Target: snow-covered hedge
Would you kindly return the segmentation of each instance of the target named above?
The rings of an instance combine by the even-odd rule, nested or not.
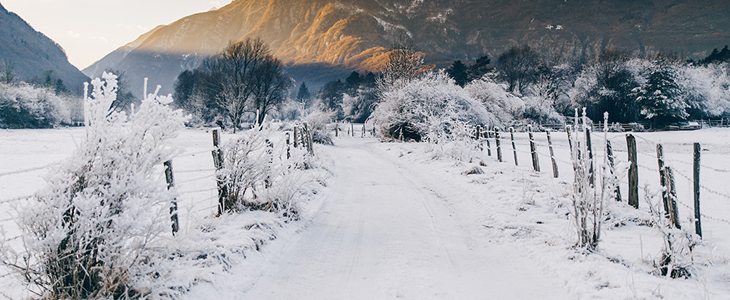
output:
[[[472,135],[466,127],[479,125],[486,126],[493,126],[499,122],[493,114],[486,110],[482,104],[472,98],[470,94],[459,86],[443,72],[428,72],[421,77],[406,83],[398,81],[384,87],[381,97],[381,102],[374,111],[370,118],[379,128],[385,138],[420,141],[425,140],[432,142],[448,141]]]
[[[173,99],[152,94],[145,98],[136,113],[130,116],[115,111],[110,108],[116,97],[116,75],[104,73],[103,79],[94,79],[92,96],[87,102],[87,136],[75,154],[51,173],[47,188],[36,194],[21,211],[19,225],[24,232],[23,241],[27,249],[13,258],[5,253],[3,262],[14,261],[13,266],[24,275],[33,290],[48,299],[136,298],[150,293],[164,274],[155,264],[165,260],[165,254],[155,250],[164,247],[163,233],[169,230],[169,206],[175,195],[166,189],[166,183],[154,174],[154,169],[173,156],[175,150],[167,143],[183,125],[186,119],[180,110],[174,111],[166,106]]]
[[[52,90],[45,88],[38,88],[26,83],[20,83],[18,84],[0,84],[0,128],[48,128],[56,126],[62,123],[71,123],[71,116],[68,106],[68,100],[56,95]]]

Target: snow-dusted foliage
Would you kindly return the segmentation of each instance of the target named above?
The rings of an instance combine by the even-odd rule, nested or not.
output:
[[[691,117],[695,118],[712,117],[717,117],[730,112],[730,74],[728,64],[711,64],[702,66],[688,65],[679,67],[676,73],[676,83],[680,89],[682,98],[688,106],[687,110]]]
[[[282,133],[267,129],[254,128],[240,133],[238,138],[227,143],[223,148],[224,155],[223,168],[217,172],[218,176],[226,185],[228,194],[225,205],[227,211],[259,210],[278,213],[287,218],[295,218],[298,213],[298,205],[302,188],[307,182],[303,177],[301,168],[310,164],[305,150],[286,146],[283,142],[279,145],[274,145],[275,141],[283,141],[283,138],[275,138]]]
[[[157,297],[161,294],[151,294],[164,278],[164,271],[155,265],[167,255],[158,251],[165,242],[163,233],[169,231],[169,204],[175,195],[167,190],[165,180],[153,172],[164,162],[171,158],[176,151],[167,144],[183,126],[186,118],[181,111],[174,111],[166,106],[173,100],[169,96],[147,95],[136,112],[130,116],[110,108],[116,97],[116,76],[104,72],[103,79],[92,80],[93,92],[86,105],[87,136],[74,155],[54,170],[48,178],[48,188],[37,193],[20,212],[19,225],[24,232],[23,239],[26,250],[20,253],[5,253],[4,261],[21,273],[33,291],[43,298],[57,299],[126,298]]]
[[[629,59],[625,57],[619,56],[617,57],[604,57],[598,61],[586,66],[578,77],[568,93],[569,98],[573,100],[573,107],[586,107],[589,118],[596,120],[601,119],[604,112],[609,112],[614,120],[621,122],[637,122],[640,116],[635,89],[642,86],[645,82],[644,74],[651,65],[650,61],[639,59]]]
[[[71,115],[69,109],[70,100],[57,95],[50,89],[35,87],[27,83],[11,84],[0,83],[0,128],[47,128],[56,126],[62,123],[71,123]]]
[[[507,84],[499,83],[487,78],[482,79],[473,81],[464,88],[469,94],[474,99],[482,102],[485,108],[497,118],[500,123],[508,123],[521,116],[525,109],[525,103],[518,97],[507,91]]]
[[[693,248],[700,243],[699,236],[684,229],[680,229],[674,226],[667,216],[662,203],[661,190],[652,190],[648,187],[644,187],[644,194],[645,200],[648,205],[652,226],[659,231],[663,238],[663,242],[662,252],[659,260],[654,262],[654,266],[659,274],[673,278],[690,277],[693,270],[693,258],[692,254]]]
[[[313,142],[323,144],[329,145],[333,145],[331,137],[327,128],[327,124],[333,123],[332,122],[336,116],[336,112],[332,111],[315,110],[304,118],[304,122],[307,124],[307,128],[311,134]]]
[[[651,66],[645,76],[647,82],[640,87],[635,88],[634,91],[637,95],[636,101],[640,109],[641,115],[647,119],[652,121],[656,124],[666,124],[686,119],[689,115],[686,111],[687,107],[686,103],[680,96],[680,91],[678,86],[675,81],[676,75],[676,67],[668,62],[664,61],[660,59]]]
[[[584,109],[582,120],[582,131],[577,130],[578,118],[576,110],[576,126],[571,136],[571,159],[573,164],[574,176],[572,199],[572,215],[577,232],[578,240],[577,246],[590,251],[596,249],[600,240],[602,223],[604,222],[606,210],[604,206],[609,199],[614,199],[618,182],[612,167],[608,164],[606,137],[605,133],[608,129],[607,122],[604,122],[603,158],[599,160],[593,154],[595,149],[591,149],[585,133],[589,130],[585,111]],[[607,121],[608,113],[604,117]]]
[[[379,128],[384,137],[393,139],[437,142],[457,139],[472,136],[467,127],[476,125],[491,126],[495,125],[498,121],[494,115],[486,110],[482,104],[472,98],[469,93],[457,85],[443,71],[426,73],[422,77],[414,79],[407,83],[396,80],[393,84],[384,86],[381,92],[381,102],[370,117]]]

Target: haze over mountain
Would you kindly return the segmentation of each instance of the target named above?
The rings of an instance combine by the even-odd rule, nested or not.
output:
[[[488,1],[408,0],[237,0],[219,9],[186,17],[166,26],[159,26],[127,45],[118,49],[83,71],[90,76],[98,76],[104,69],[111,68],[126,72],[132,88],[141,87],[142,77],[150,77],[152,84],[162,84],[164,92],[170,92],[175,78],[182,70],[196,67],[205,56],[218,52],[230,42],[258,36],[270,44],[274,53],[288,64],[288,71],[298,82],[305,81],[312,87],[330,80],[344,77],[353,70],[377,72],[394,40],[404,35],[410,37],[417,50],[428,53],[427,62],[444,66],[457,59],[472,60],[485,54],[494,57],[511,46],[528,44],[550,59],[569,58],[591,59],[607,48],[624,49],[639,55],[649,55],[662,51],[670,51],[695,58],[707,55],[711,49],[730,43],[730,2],[724,0],[692,1],[670,0],[608,1],[594,0],[539,0],[529,1],[495,0]]]
[[[14,66],[13,70],[18,80],[28,80],[34,77],[40,77],[48,70],[52,70],[55,77],[61,79],[70,93],[80,95],[83,91],[83,82],[90,81],[88,77],[68,62],[67,56],[62,48],[52,40],[43,34],[35,30],[16,14],[8,11],[0,3],[0,67],[4,68],[4,62],[9,62]]]

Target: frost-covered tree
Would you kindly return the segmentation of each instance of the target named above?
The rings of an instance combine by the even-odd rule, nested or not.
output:
[[[35,195],[21,211],[19,223],[27,250],[14,256],[6,254],[2,261],[21,273],[33,290],[45,299],[123,299],[156,296],[148,294],[152,285],[161,279],[162,270],[153,264],[168,254],[157,252],[164,232],[169,230],[169,207],[174,195],[166,189],[166,183],[154,172],[163,162],[171,158],[176,151],[167,143],[183,125],[186,119],[180,110],[174,111],[167,106],[173,99],[168,96],[147,95],[136,112],[129,116],[124,112],[115,111],[111,107],[116,98],[116,76],[104,72],[104,81],[97,79],[92,81],[93,91],[86,103],[86,137],[73,156],[53,170],[48,180],[48,187]]]
[[[687,105],[680,96],[681,94],[679,87],[675,81],[676,73],[675,67],[665,60],[659,58],[651,69],[646,78],[646,83],[642,86],[635,89],[637,96],[636,101],[640,108],[641,115],[653,122],[655,127],[659,128],[666,124],[686,119],[689,115],[686,111]]]
[[[642,85],[645,80],[643,76],[650,63],[644,60],[631,58],[628,53],[618,51],[606,50],[598,59],[584,68],[568,93],[575,107],[586,107],[589,119],[600,120],[604,112],[609,112],[613,120],[619,122],[635,122],[640,120],[640,111],[636,101],[636,95],[634,89]]]
[[[414,79],[407,83],[400,81],[394,83],[381,92],[381,100],[370,119],[376,123],[384,137],[401,140],[406,140],[438,142],[459,139],[471,135],[467,131],[466,127],[479,125],[490,126],[497,122],[495,117],[485,109],[483,105],[474,99],[463,89],[457,85],[442,71],[425,73],[421,78]]]
[[[726,115],[730,112],[730,74],[728,64],[711,64],[707,65],[685,65],[678,67],[675,80],[681,93],[681,96],[687,105],[687,112],[691,118],[714,118]]]

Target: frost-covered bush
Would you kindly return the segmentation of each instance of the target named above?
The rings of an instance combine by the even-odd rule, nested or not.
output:
[[[237,138],[225,144],[223,148],[224,155],[223,168],[217,172],[217,177],[225,184],[227,192],[224,207],[226,212],[247,211],[266,211],[280,214],[286,218],[293,219],[298,215],[298,205],[302,189],[307,181],[302,174],[302,166],[311,166],[308,154],[305,149],[287,147],[281,132],[265,129],[254,128],[240,133]]]
[[[382,135],[390,139],[438,142],[464,138],[472,135],[468,128],[478,125],[487,126],[492,126],[498,122],[494,115],[486,110],[482,104],[474,100],[470,95],[443,72],[427,72],[422,77],[406,82],[397,81],[392,84],[383,86],[381,93],[381,101],[370,118],[379,128]]]
[[[3,260],[21,273],[33,290],[45,299],[121,299],[145,297],[158,297],[162,294],[150,294],[163,278],[164,272],[155,264],[168,255],[159,251],[164,243],[163,233],[170,229],[169,214],[170,202],[175,195],[167,190],[165,181],[153,171],[176,152],[168,143],[183,126],[186,119],[180,110],[174,111],[166,106],[173,100],[168,96],[147,95],[135,113],[129,116],[110,108],[116,97],[116,75],[103,73],[104,81],[98,79],[92,80],[93,92],[87,103],[87,136],[74,155],[54,170],[48,178],[48,187],[35,195],[21,211],[19,222],[26,251],[15,255],[6,253]]]
[[[500,123],[507,124],[516,119],[521,118],[525,108],[525,103],[518,97],[507,91],[508,85],[499,83],[487,78],[473,81],[466,86],[465,89],[473,99],[481,101],[486,109],[496,117]]]
[[[62,123],[67,124],[71,122],[71,116],[68,107],[68,100],[56,95],[53,91],[47,88],[40,88],[24,83],[18,84],[0,84],[0,128],[48,128],[56,126]]]
[[[662,203],[663,200],[658,195],[662,193],[660,190],[652,191],[648,186],[644,188],[644,196],[647,203],[651,217],[651,225],[661,233],[663,238],[663,242],[662,252],[658,262],[654,262],[654,266],[659,274],[663,276],[668,276],[672,278],[690,277],[692,272],[693,260],[692,252],[695,246],[700,243],[699,237],[693,233],[686,230],[675,227],[668,217],[666,212],[663,212],[665,206]]]
[[[312,141],[316,143],[328,145],[333,145],[331,137],[327,129],[327,125],[330,124],[335,117],[337,112],[329,111],[315,110],[304,118],[305,123],[307,124],[307,128],[312,136]]]
[[[601,227],[606,217],[605,206],[609,199],[614,199],[618,182],[614,169],[608,164],[606,136],[602,142],[603,152],[603,157],[599,158],[594,155],[595,151],[589,148],[584,134],[575,129],[571,137],[571,160],[573,164],[574,176],[572,199],[572,215],[577,232],[578,240],[577,247],[591,251],[597,248],[600,239]],[[583,133],[587,130],[588,121],[584,109],[582,121]],[[607,132],[607,123],[604,123],[604,132]],[[578,119],[574,128],[578,126]],[[604,116],[607,120],[608,113]]]

